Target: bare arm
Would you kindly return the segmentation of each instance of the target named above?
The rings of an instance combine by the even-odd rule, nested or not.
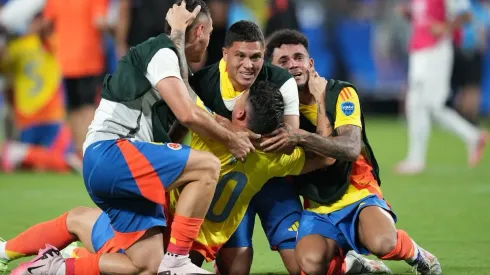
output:
[[[350,125],[346,125],[336,128],[338,136],[332,137],[324,137],[317,134],[311,133],[301,130],[298,131],[297,137],[299,144],[307,149],[321,154],[325,156],[329,156],[337,159],[351,161],[355,161],[358,157],[361,151],[361,137],[362,131],[361,127]]]
[[[284,122],[291,126],[294,129],[299,129],[300,124],[299,120],[299,116],[295,115],[285,115],[284,118]]]
[[[208,136],[217,141],[224,144],[228,144],[233,138],[233,133],[217,123],[215,119],[195,104],[188,95],[188,92],[182,80],[174,77],[169,77],[161,80],[157,83],[156,87],[165,102],[166,102],[181,124],[200,135]]]
[[[317,124],[316,133],[324,137],[328,137],[331,136],[333,132],[333,128],[326,114],[326,109],[325,102],[322,100],[318,100],[316,101],[317,105]]]

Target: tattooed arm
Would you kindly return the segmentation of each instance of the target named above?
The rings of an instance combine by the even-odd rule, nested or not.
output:
[[[299,144],[309,150],[311,150],[326,156],[341,160],[355,161],[361,152],[361,127],[353,125],[345,125],[337,128],[337,136],[333,137],[326,137],[316,134],[300,130],[297,134],[297,139]]]
[[[333,129],[331,124],[326,114],[326,109],[324,100],[316,100],[317,108],[317,125],[316,132],[317,134],[322,136],[327,137],[331,136],[333,133]]]

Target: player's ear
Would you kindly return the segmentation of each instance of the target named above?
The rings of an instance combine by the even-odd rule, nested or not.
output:
[[[203,24],[199,24],[196,28],[195,35],[196,33],[196,37],[199,41],[202,38],[203,34],[204,26]]]
[[[223,58],[224,59],[226,60],[228,55],[227,49],[228,48],[224,47],[222,48]]]
[[[242,109],[237,111],[235,116],[237,120],[241,121],[245,121],[247,117],[247,114],[245,109]]]
[[[309,60],[310,68],[314,67],[314,62],[313,58],[310,58]]]

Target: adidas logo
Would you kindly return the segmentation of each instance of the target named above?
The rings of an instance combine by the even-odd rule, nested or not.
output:
[[[299,225],[299,221],[295,221],[288,229],[288,231],[292,232],[294,231],[295,233],[298,229]]]

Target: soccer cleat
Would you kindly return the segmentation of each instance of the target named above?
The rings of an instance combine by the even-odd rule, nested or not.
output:
[[[1,171],[5,173],[11,173],[14,169],[14,168],[11,162],[9,161],[8,156],[9,143],[4,141],[0,148],[0,171]]]
[[[401,161],[395,168],[395,173],[402,175],[414,175],[421,174],[425,169],[425,165],[416,163],[413,163],[409,161]]]
[[[8,274],[7,273],[8,269],[8,266],[9,260],[0,258],[0,275]],[[1,238],[0,239],[0,243],[5,242],[5,240]]]
[[[489,136],[490,136],[488,132],[484,131],[482,131],[479,136],[477,144],[472,148],[470,150],[469,155],[468,164],[470,167],[474,167],[478,165],[481,160],[482,159],[485,148],[488,142]]]
[[[77,242],[73,242],[66,247],[60,251],[62,257],[66,259],[71,258],[78,258],[74,250],[79,247],[78,246]]]
[[[216,262],[214,259],[213,264],[213,268],[215,272],[216,275],[220,275],[220,273]]]
[[[197,266],[192,263],[189,257],[186,257],[186,258],[179,261],[179,265],[170,267],[165,264],[165,260],[161,262],[158,270],[158,275],[173,275],[202,274],[214,274]]]
[[[8,270],[8,265],[9,261],[5,259],[0,259],[0,275],[2,275],[7,274]]]
[[[427,275],[437,275],[442,274],[442,269],[437,257],[425,250],[419,246],[417,246],[419,253],[416,260],[410,264],[413,268],[416,274]]]
[[[38,256],[26,263],[22,264],[18,267],[12,271],[11,275],[34,275],[57,274],[58,271],[62,266],[65,261],[61,256],[60,251],[56,248],[48,244],[47,243],[46,248],[39,251]]]
[[[391,270],[381,261],[368,259],[351,250],[346,254],[345,263],[350,262],[348,271],[346,270],[345,274],[379,274],[379,273],[386,274],[392,274]]]

